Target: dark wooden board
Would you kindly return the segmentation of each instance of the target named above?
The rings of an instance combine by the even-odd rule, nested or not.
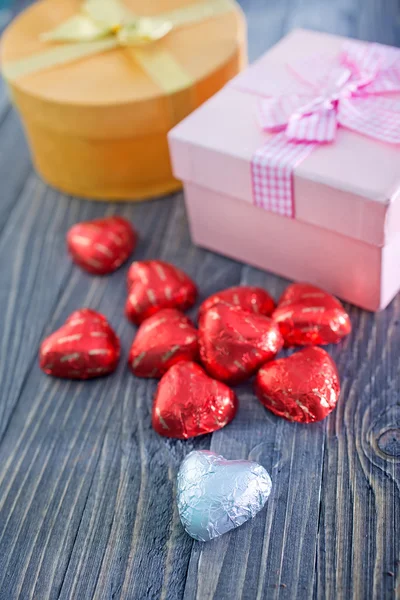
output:
[[[21,128],[2,84],[0,88],[0,347],[0,600],[33,599],[234,600],[239,599],[382,599],[400,597],[399,583],[400,461],[400,299],[396,299],[386,311],[375,316],[349,306],[354,328],[353,336],[330,351],[338,363],[344,389],[338,409],[323,423],[305,427],[279,420],[261,408],[248,384],[239,387],[240,411],[233,423],[219,433],[186,442],[162,439],[151,429],[150,416],[155,382],[135,379],[126,369],[125,360],[135,329],[123,318],[126,266],[108,278],[93,278],[71,265],[65,251],[65,234],[72,222],[116,212],[132,219],[141,235],[135,258],[163,258],[183,268],[200,284],[201,299],[218,289],[241,282],[265,286],[277,298],[286,285],[285,280],[192,246],[181,194],[140,204],[103,204],[72,199],[47,188],[32,171]],[[181,528],[175,502],[175,476],[181,460],[193,448],[209,448],[230,458],[250,458],[260,462],[270,471],[275,487],[266,508],[243,527],[206,545],[193,541]],[[250,58],[255,58],[293,27],[309,27],[364,39],[400,45],[400,3],[396,0],[241,0],[249,22]],[[106,313],[122,339],[123,359],[114,377],[85,383],[52,380],[43,375],[36,364],[39,340],[59,326],[73,309],[86,305]],[[20,0],[11,7],[15,12],[28,3]]]

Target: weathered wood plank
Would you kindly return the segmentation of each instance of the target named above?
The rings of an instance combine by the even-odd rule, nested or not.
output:
[[[41,336],[71,270],[71,263],[65,251],[65,230],[79,218],[104,214],[108,207],[100,205],[82,204],[62,196],[46,187],[33,173],[26,184],[3,229],[0,239],[0,303],[2,310],[2,325],[0,375],[2,383],[2,392],[0,404],[0,437],[4,432],[25,381],[25,377],[34,359]],[[12,184],[13,180],[5,176],[5,182]]]
[[[260,462],[270,472],[273,482],[273,491],[266,508],[251,522],[226,536],[206,544],[194,543],[185,591],[185,600],[200,600],[204,598],[216,598],[220,600],[276,598],[307,598],[312,596],[318,525],[320,490],[322,474],[325,427],[323,423],[307,427],[286,422],[267,412],[255,398],[251,385],[244,385],[239,388],[240,411],[234,421],[227,427],[212,436],[211,449],[229,458],[246,458]],[[267,287],[276,298],[287,284],[285,280],[245,267],[242,274],[242,283]]]
[[[186,442],[163,439],[151,429],[151,406],[156,383],[137,380],[127,372],[124,401],[117,416],[118,422],[111,444],[114,461],[111,466],[105,454],[99,463],[95,476],[95,502],[87,503],[60,597],[83,596],[105,599],[112,597],[125,598],[164,598],[173,599],[182,597],[192,541],[181,528],[176,509],[174,491],[176,473],[182,459],[192,448],[208,448],[210,436]],[[180,198],[175,205],[170,225],[166,230],[160,258],[173,262],[194,276],[207,295],[216,289],[238,282],[241,266],[229,260],[192,247],[189,242],[187,226],[183,205]],[[109,501],[106,505],[102,500],[105,491],[102,473],[113,468],[114,478]],[[98,560],[96,566],[80,558],[91,554],[93,539],[103,551],[96,553]]]
[[[20,123],[16,113],[10,109],[8,99],[4,87],[0,85],[0,183],[0,193],[1,197],[0,208],[0,233],[11,213],[18,206],[18,197],[22,193],[28,177],[32,170],[29,154]]]
[[[318,574],[317,597],[323,593],[328,598],[395,598],[394,591],[398,583],[398,569],[400,553],[399,537],[396,533],[400,516],[400,461],[399,429],[400,425],[398,372],[399,364],[398,360],[400,339],[398,325],[399,321],[400,303],[399,298],[388,310],[374,317],[365,313],[361,313],[359,325],[355,330],[345,356],[340,357],[345,373],[342,401],[328,424],[324,472],[324,484],[321,497],[321,519],[318,558]]]
[[[63,579],[84,507],[111,413],[118,405],[118,397],[127,374],[123,359],[117,376],[84,384],[48,379],[39,370],[36,363],[38,341],[27,345],[35,364],[29,359],[29,370],[0,449],[0,544],[2,548],[0,560],[0,597],[14,598],[21,597],[55,597]],[[48,310],[45,303],[46,290],[35,289],[42,303],[25,309],[33,330],[38,323],[35,338],[44,334],[41,330],[51,316],[45,334],[60,325],[71,312],[78,307],[88,305],[103,311],[116,326],[127,349],[134,330],[122,317],[126,293],[125,269],[109,278],[96,278],[85,274],[76,267],[64,283],[64,290],[58,299],[56,312],[51,305]],[[169,218],[171,203],[167,200],[153,203],[154,211],[149,211],[142,205],[118,207],[120,214],[135,213],[134,221],[143,234],[137,250],[137,258],[152,252],[158,254],[164,227]],[[56,259],[71,263],[65,255],[64,240],[69,220],[65,218],[58,222],[58,235],[48,239],[48,252]],[[90,204],[68,201],[76,205],[82,219]],[[106,205],[97,204],[92,206],[92,212],[111,211]],[[36,252],[32,252],[25,265],[26,270],[37,260]],[[40,237],[50,230],[45,220],[39,229]],[[51,276],[48,272],[47,283],[54,278],[55,267]],[[12,331],[16,319],[11,313]],[[8,223],[3,235],[8,234]]]
[[[396,46],[400,46],[400,9],[398,0],[369,0],[368,2],[357,5],[357,10],[354,21],[356,35],[362,39]]]
[[[9,99],[6,85],[3,79],[0,79],[0,124],[1,124],[5,117],[10,107],[10,103]]]
[[[256,59],[270,47],[279,41],[283,34],[286,28],[286,22],[293,0],[282,0],[279,2],[266,2],[266,0],[239,0],[239,4],[243,7],[248,25],[248,38],[249,58],[251,62]]]

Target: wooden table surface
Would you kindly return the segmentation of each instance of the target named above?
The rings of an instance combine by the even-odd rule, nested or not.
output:
[[[278,599],[381,599],[400,597],[400,499],[400,296],[382,314],[373,315],[349,306],[354,329],[349,339],[330,350],[339,367],[343,389],[338,409],[323,423],[307,426],[292,424],[269,414],[256,400],[249,385],[239,387],[240,410],[235,421],[222,431],[186,442],[163,439],[151,429],[150,414],[156,382],[137,379],[126,369],[125,358],[135,330],[123,317],[126,267],[107,278],[90,277],[72,264],[65,252],[65,233],[77,221],[117,213],[131,219],[141,234],[135,259],[160,258],[184,268],[199,284],[202,298],[224,287],[241,283],[265,286],[277,298],[288,282],[191,245],[182,195],[136,204],[101,204],[67,197],[48,188],[33,171],[21,128],[2,85],[0,89],[0,307],[1,313],[0,410],[0,600],[31,599],[237,600]],[[195,542],[181,528],[175,502],[175,477],[181,461],[192,449],[210,449],[231,458],[249,458],[261,462],[273,476],[273,491],[266,507],[257,517],[232,533],[206,544]],[[249,21],[250,56],[253,60],[294,26],[309,27],[391,44],[400,45],[400,0],[241,0]],[[38,368],[37,357],[40,340],[62,324],[70,312],[87,305],[106,314],[122,338],[123,358],[115,376],[84,383],[49,379]],[[10,6],[13,13],[21,9],[22,1]]]

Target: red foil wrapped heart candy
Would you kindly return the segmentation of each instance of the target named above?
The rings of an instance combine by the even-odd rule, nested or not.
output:
[[[176,309],[163,309],[142,323],[133,342],[129,355],[128,364],[134,374],[140,377],[160,377],[173,365],[182,360],[191,361],[196,360],[198,356],[198,333],[190,319]]]
[[[204,313],[217,304],[222,303],[230,304],[241,308],[246,311],[267,316],[271,315],[275,307],[275,303],[271,296],[262,288],[251,286],[235,286],[213,294],[202,303],[199,310],[200,319]]]
[[[67,244],[69,252],[76,263],[88,272],[98,275],[108,274],[119,268],[131,255],[136,245],[137,235],[131,224],[124,218],[116,216],[111,216],[105,218],[79,223],[73,226],[67,234]]]
[[[152,315],[165,308],[175,308],[184,312],[195,303],[197,295],[197,289],[194,283],[183,271],[168,263],[156,260],[148,260],[150,261],[134,262],[129,270],[127,279],[128,287],[128,297],[125,308],[126,315],[132,322],[139,324]]]
[[[273,413],[290,421],[309,423],[322,420],[335,408],[340,392],[340,381],[336,366],[334,362],[326,351],[321,348],[312,347],[300,351],[287,358],[278,359],[265,364],[257,374],[255,385],[256,395],[265,407]]]
[[[88,379],[112,373],[115,369],[118,363],[120,352],[120,344],[119,339],[103,315],[93,310],[87,308],[78,310],[71,314],[64,325],[44,340],[41,344],[39,358],[41,368],[46,374],[62,378],[79,379]]]
[[[289,286],[280,299],[277,307],[272,316],[279,326],[287,346],[306,345],[322,345],[339,342],[342,338],[351,332],[351,324],[349,316],[339,301],[331,295],[316,287],[308,284],[298,283]]]
[[[168,370],[159,383],[154,402],[152,416],[152,427],[161,435],[174,438],[185,439],[215,431],[227,425],[235,416],[238,404],[236,395],[227,385],[209,378],[200,366],[192,362],[179,362]]]
[[[252,314],[240,308],[220,303],[202,315],[199,327],[199,343],[201,360],[210,375],[226,383],[235,384],[245,380],[255,373],[262,364],[271,359],[280,351],[283,345],[283,339],[276,323],[270,318],[260,315]]]

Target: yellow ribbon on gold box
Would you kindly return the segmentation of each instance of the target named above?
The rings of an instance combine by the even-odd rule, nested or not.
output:
[[[161,89],[167,93],[173,93],[192,85],[192,79],[167,50],[157,48],[157,41],[163,38],[174,29],[197,23],[232,10],[237,6],[235,0],[206,0],[151,17],[135,15],[118,0],[86,0],[82,5],[81,11],[52,30],[41,35],[43,41],[62,44],[55,47],[22,59],[4,63],[2,67],[3,76],[10,81],[15,81],[22,76],[69,63],[93,55],[120,47],[129,48],[131,56]]]

